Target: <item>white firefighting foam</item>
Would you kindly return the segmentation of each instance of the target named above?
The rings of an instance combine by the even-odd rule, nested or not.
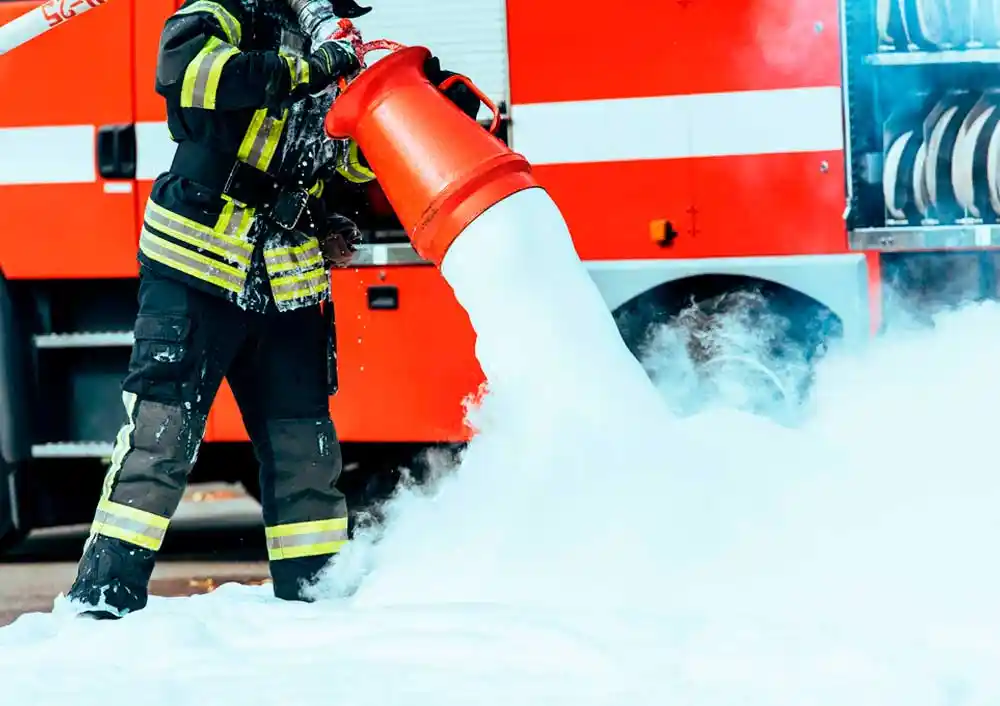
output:
[[[318,589],[326,599],[311,605],[279,603],[265,587],[224,586],[208,596],[153,600],[146,610],[118,622],[75,621],[57,600],[53,613],[27,615],[0,631],[0,678],[4,704],[100,706],[227,702],[232,704],[321,703],[423,706],[602,704],[698,706],[958,706],[994,703],[1000,696],[1000,576],[994,553],[1000,530],[1000,479],[995,470],[995,411],[1000,389],[994,361],[1000,346],[1000,308],[986,305],[943,317],[936,331],[893,335],[862,354],[835,353],[820,367],[814,409],[795,430],[725,409],[678,420],[648,395],[602,318],[592,313],[594,304],[544,199],[525,195],[521,213],[496,213],[458,241],[444,268],[479,330],[479,355],[496,380],[475,420],[481,429],[456,471],[445,475],[431,494],[403,493],[394,504],[388,531],[376,542],[359,539]],[[504,246],[497,240],[506,227],[534,224]],[[363,576],[359,589],[347,598],[337,594]]]

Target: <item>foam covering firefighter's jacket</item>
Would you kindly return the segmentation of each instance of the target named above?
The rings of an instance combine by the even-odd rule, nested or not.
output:
[[[264,311],[271,300],[280,312],[317,303],[329,295],[328,275],[319,246],[328,212],[343,211],[344,187],[373,180],[353,142],[327,139],[321,124],[332,100],[329,94],[291,102],[288,95],[309,81],[309,43],[287,3],[250,0],[187,0],[166,22],[161,35],[156,74],[156,91],[165,98],[169,133],[178,146],[170,170],[156,178],[146,209],[140,238],[139,261],[162,275],[177,277],[200,289],[226,297],[248,311]]]

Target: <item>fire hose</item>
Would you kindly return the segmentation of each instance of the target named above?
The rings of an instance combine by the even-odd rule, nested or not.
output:
[[[349,42],[354,49],[363,71],[366,67],[365,58],[367,54],[378,51],[394,52],[406,47],[402,43],[381,39],[365,42],[360,32],[350,19],[337,17],[331,0],[287,0],[299,19],[301,28],[316,42],[334,39]],[[109,0],[49,0],[0,27],[0,56],[92,9],[106,4]],[[494,114],[489,130],[493,134],[499,126],[500,114],[493,102],[464,75],[452,75],[437,87],[443,92],[460,81]],[[335,1],[357,14],[362,14],[368,9],[338,0]],[[338,81],[338,87],[341,92],[346,89],[350,81],[343,78]]]
[[[48,0],[48,1],[0,27],[0,56],[41,35],[94,8],[105,4],[108,0]]]

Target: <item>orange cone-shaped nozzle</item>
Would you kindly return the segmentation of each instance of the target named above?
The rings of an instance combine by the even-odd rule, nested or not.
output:
[[[422,66],[431,53],[425,47],[408,47],[390,54],[359,75],[336,100],[325,120],[326,133],[333,138],[353,138],[358,144],[418,254],[439,266],[455,238],[487,208],[518,191],[539,186],[527,161],[473,121],[445,97],[424,75]]]

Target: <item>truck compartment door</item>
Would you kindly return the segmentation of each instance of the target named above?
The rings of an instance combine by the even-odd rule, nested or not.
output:
[[[128,155],[135,150],[127,126],[133,122],[131,37],[133,1],[119,0],[79,17],[0,58],[0,84],[4,98],[0,104],[0,266],[8,278],[126,277],[136,274],[135,247],[136,224],[134,162]],[[39,2],[0,2],[0,24],[5,24],[36,6]]]
[[[134,88],[136,112],[135,121],[137,152],[137,218],[141,224],[142,214],[154,180],[161,173],[169,168],[174,153],[175,143],[171,141],[167,128],[164,98],[155,92],[155,73],[160,34],[167,19],[180,5],[180,0],[143,0],[135,6],[134,17],[135,47],[135,84]],[[135,242],[137,246],[138,230],[135,234]]]

